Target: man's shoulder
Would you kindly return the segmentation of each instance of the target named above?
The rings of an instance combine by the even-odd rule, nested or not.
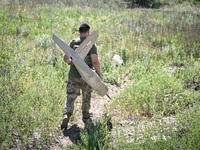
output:
[[[72,39],[69,44],[71,48],[72,46],[72,48],[76,45],[80,45],[81,41],[79,37],[78,38]]]
[[[71,40],[70,43],[75,43],[80,41],[80,38],[75,38]]]
[[[97,48],[95,43],[90,50],[90,54],[97,54]]]
[[[80,38],[81,37],[78,37],[74,39],[75,44],[80,44],[82,42]]]

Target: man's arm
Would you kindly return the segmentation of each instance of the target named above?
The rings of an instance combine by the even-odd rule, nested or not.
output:
[[[98,55],[96,54],[91,54],[91,59],[94,67],[97,73],[102,80],[102,78],[101,73],[99,60],[98,59]]]
[[[69,65],[71,64],[71,60],[69,58],[65,53],[63,57],[63,58],[65,62]]]

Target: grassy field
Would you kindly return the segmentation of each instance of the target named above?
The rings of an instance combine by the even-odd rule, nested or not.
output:
[[[200,13],[199,8],[187,3],[167,6],[164,6],[159,9],[147,9],[143,8],[127,9],[115,6],[110,8],[110,4],[101,5],[97,8],[93,5],[82,8],[78,6],[64,7],[56,3],[49,5],[44,4],[31,7],[25,5],[13,4],[2,2],[0,9],[0,35],[1,42],[0,65],[1,69],[0,80],[0,143],[1,149],[6,149],[15,148],[20,143],[22,149],[40,149],[47,148],[54,137],[54,133],[57,132],[61,119],[62,111],[65,99],[65,89],[68,76],[69,67],[64,63],[60,49],[51,41],[52,34],[55,34],[67,43],[72,39],[77,37],[79,24],[83,22],[88,22],[91,26],[91,31],[96,30],[99,34],[97,41],[98,52],[105,84],[115,84],[124,87],[123,91],[113,99],[108,110],[112,116],[119,116],[112,122],[117,124],[117,120],[134,120],[136,128],[131,142],[125,140],[124,134],[117,134],[112,141],[110,133],[103,127],[99,126],[89,135],[83,132],[81,137],[84,144],[74,145],[74,149],[94,149],[94,147],[101,149],[200,149],[200,131]],[[98,141],[94,144],[87,144],[89,139],[94,139],[97,130],[100,130],[98,136],[104,144],[98,145]],[[125,62],[121,65],[117,65],[111,60],[115,54],[119,54]],[[177,120],[166,130],[167,123],[161,118],[173,117]],[[141,124],[145,126],[145,129],[141,131]],[[145,125],[144,121],[153,125]],[[151,140],[155,135],[157,140]]]

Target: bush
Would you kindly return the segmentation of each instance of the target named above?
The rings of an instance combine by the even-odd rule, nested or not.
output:
[[[45,34],[40,35],[42,36],[39,35],[35,37],[36,39],[36,47],[39,48],[46,50],[50,43],[50,36]]]
[[[80,149],[91,150],[98,149],[105,150],[109,148],[109,142],[110,134],[109,132],[110,128],[108,123],[110,123],[110,118],[106,116],[103,116],[102,121],[97,121],[96,124],[91,123],[93,122],[88,122],[87,126],[86,124],[86,129],[81,132],[81,142],[79,142],[78,146]]]

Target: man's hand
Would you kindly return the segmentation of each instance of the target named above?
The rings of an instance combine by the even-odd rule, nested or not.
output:
[[[65,62],[69,65],[71,64],[71,61],[69,57],[65,54],[63,58]]]

